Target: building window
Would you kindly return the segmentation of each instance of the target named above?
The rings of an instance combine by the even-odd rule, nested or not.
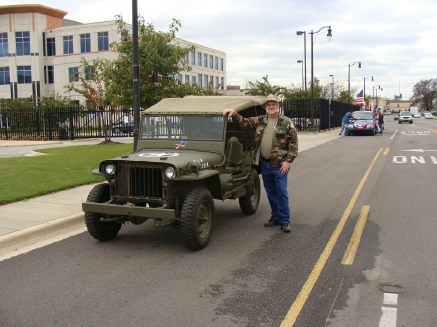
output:
[[[86,66],[84,69],[85,77],[84,75],[86,81],[87,80],[93,80],[94,76],[95,70],[94,66]]]
[[[206,67],[207,69],[208,65],[208,54],[204,54],[204,67]]]
[[[17,78],[18,84],[29,84],[32,82],[31,71],[31,66],[17,66]]]
[[[177,78],[180,84],[181,82],[182,84],[182,74],[178,74]]]
[[[222,58],[220,58],[220,70],[223,71],[224,71],[224,59]]]
[[[196,76],[192,76],[191,78],[191,82],[193,85],[196,84]]]
[[[214,60],[213,62],[214,58],[213,60],[213,55],[210,55],[210,59],[209,66],[210,69],[214,69],[213,68]]]
[[[50,56],[54,56],[56,55],[55,38],[47,38],[46,44],[47,52],[43,55]],[[44,53],[46,49],[44,47]]]
[[[16,39],[16,54],[17,56],[21,56],[30,55],[30,33],[28,32],[17,32],[15,33]]]
[[[191,65],[194,66],[196,61],[195,52],[195,51],[194,49],[191,53]]]
[[[202,53],[200,52],[198,52],[198,57],[197,55],[198,59],[198,63],[197,61],[198,66],[202,66]]]
[[[224,88],[224,77],[221,77],[221,84],[220,89],[223,90]]]
[[[217,77],[219,76],[215,77],[215,87],[218,87],[219,85],[219,77]]]
[[[209,86],[208,81],[208,75],[205,74],[204,77],[204,87],[207,88]]]
[[[210,76],[209,85],[212,87],[214,87],[214,77],[212,76]]]
[[[73,52],[73,36],[71,35],[69,36],[63,36],[63,40],[64,54],[72,54]]]
[[[86,34],[81,34],[80,37],[80,41],[81,53],[84,53],[91,52],[91,45],[90,34],[88,33]]]
[[[185,77],[185,84],[189,84],[190,82],[190,76],[186,74]]]
[[[6,57],[9,55],[8,46],[8,36],[7,32],[3,32],[5,33],[0,33],[0,57]]]
[[[184,58],[185,59],[185,63],[188,64],[189,60],[189,56],[187,53]]]
[[[0,85],[5,85],[10,84],[10,74],[9,67],[0,67]]]
[[[54,82],[54,66],[44,66],[44,78],[45,84],[53,84]]]
[[[98,50],[100,51],[109,50],[109,39],[108,32],[98,32]]]
[[[201,85],[199,86],[203,86],[203,83],[202,74],[198,74],[198,83]]]
[[[79,80],[79,71],[78,67],[69,67],[68,70],[69,78],[69,82],[74,82]]]
[[[215,60],[215,70],[218,70],[219,68],[219,59],[216,55]]]

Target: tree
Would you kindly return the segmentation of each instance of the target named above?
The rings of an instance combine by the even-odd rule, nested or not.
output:
[[[170,41],[174,38],[181,25],[178,20],[173,19],[169,32],[157,32],[152,24],[146,24],[143,17],[139,17],[138,28],[139,69],[140,83],[140,104],[141,108],[147,108],[164,98],[178,96],[181,92],[181,85],[175,77],[182,71],[189,71],[191,68],[183,58],[196,48],[193,46],[185,48],[175,45],[171,45]],[[118,31],[124,39],[119,43],[111,43],[111,49],[119,53],[117,60],[101,60],[98,65],[103,75],[106,92],[111,94],[111,101],[116,104],[127,107],[132,105],[133,92],[132,53],[133,45],[130,29],[121,16],[117,16]],[[198,92],[198,86],[183,86],[183,93]]]
[[[248,83],[248,88],[244,89],[245,94],[256,96],[266,96],[270,94],[281,95],[279,94],[284,94],[284,92],[286,88],[279,86],[275,85],[271,85],[271,84],[268,80],[268,75],[264,76],[266,77],[262,77],[262,81],[251,82],[250,80]]]
[[[413,104],[417,104],[425,111],[433,111],[433,102],[437,95],[437,79],[430,79],[428,80],[422,80],[414,85],[413,90],[413,94],[410,99],[413,100]]]
[[[112,102],[112,98],[111,93],[105,91],[105,76],[103,72],[106,68],[105,62],[101,60],[95,60],[90,64],[86,59],[82,57],[80,66],[78,67],[79,71],[78,75],[73,78],[79,82],[79,85],[74,82],[70,83],[64,87],[68,92],[75,92],[80,94],[86,98],[90,106],[93,107],[110,105]]]

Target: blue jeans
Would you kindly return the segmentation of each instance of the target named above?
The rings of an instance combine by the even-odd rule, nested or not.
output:
[[[348,124],[349,123],[343,123],[342,121],[342,124],[341,129],[339,134],[340,136],[343,132],[344,131],[345,131],[345,135],[346,135],[346,131]]]
[[[287,188],[288,178],[288,173],[282,175],[279,171],[281,166],[274,167],[267,161],[261,159],[262,177],[263,181],[265,190],[268,198],[271,209],[271,219],[277,220],[282,224],[290,224],[290,215],[289,200]]]

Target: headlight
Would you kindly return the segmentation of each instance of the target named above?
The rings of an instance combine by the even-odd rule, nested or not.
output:
[[[165,178],[170,180],[174,179],[176,175],[176,171],[174,167],[170,166],[169,166],[165,169],[164,174]]]
[[[105,166],[105,174],[109,176],[111,176],[115,175],[116,171],[116,168],[114,164],[112,163],[110,163]]]

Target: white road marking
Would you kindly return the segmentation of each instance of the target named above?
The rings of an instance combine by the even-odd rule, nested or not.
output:
[[[383,306],[381,307],[382,311],[382,314],[379,323],[379,327],[396,327],[397,321],[397,307],[396,309],[397,304],[398,294],[392,293],[384,293]]]

